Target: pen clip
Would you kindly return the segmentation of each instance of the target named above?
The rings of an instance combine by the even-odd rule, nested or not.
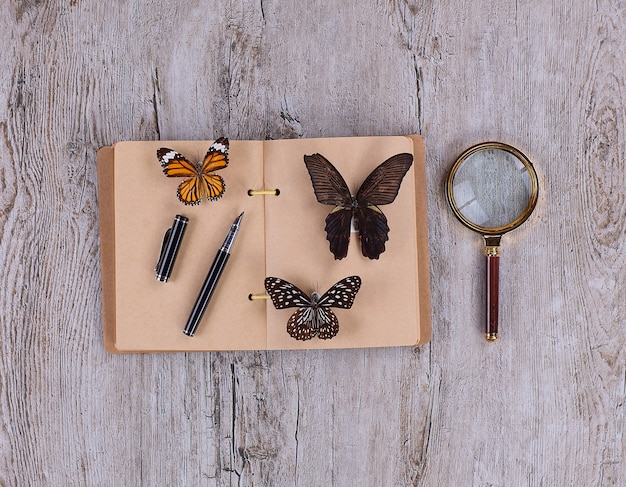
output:
[[[163,238],[162,245],[157,263],[155,267],[155,271],[158,271],[161,266],[162,266],[164,257],[165,257],[166,249],[168,243],[171,236],[172,231],[172,227],[171,227],[166,230],[166,231]]]

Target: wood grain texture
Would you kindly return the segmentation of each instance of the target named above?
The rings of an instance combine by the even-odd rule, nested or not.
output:
[[[387,486],[553,486],[614,486],[625,484],[626,306],[626,8],[622,2],[491,1],[447,2],[394,0],[281,2],[273,0],[128,1],[115,6],[93,0],[25,1],[0,4],[0,133],[0,485]],[[432,342],[419,348],[285,352],[246,352],[110,356],[103,351],[102,336],[95,153],[98,148],[120,140],[207,139],[222,135],[237,139],[400,134],[421,133],[426,140],[433,333]],[[486,140],[500,140],[522,149],[534,162],[540,177],[540,200],[530,221],[503,239],[500,273],[500,341],[485,343],[482,240],[455,220],[445,201],[444,182],[449,167],[464,148]]]

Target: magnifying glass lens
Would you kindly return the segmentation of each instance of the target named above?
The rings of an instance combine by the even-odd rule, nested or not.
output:
[[[527,169],[513,154],[501,150],[489,149],[472,155],[459,166],[454,178],[453,189],[454,199],[460,211],[466,219],[478,226],[493,229],[509,225],[522,215],[528,204],[531,194],[531,186],[530,175]]]

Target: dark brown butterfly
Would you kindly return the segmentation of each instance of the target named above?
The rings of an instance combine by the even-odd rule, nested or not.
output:
[[[361,280],[359,276],[349,276],[336,283],[325,293],[321,296],[315,291],[310,298],[304,292],[288,281],[275,277],[267,277],[264,282],[266,290],[270,297],[276,309],[281,309],[295,307],[299,308],[290,317],[287,324],[287,330],[290,336],[298,340],[308,340],[317,335],[321,339],[330,339],[337,335],[339,328],[338,319],[329,307],[350,309],[361,286]]]
[[[403,178],[412,164],[413,156],[408,153],[402,153],[392,156],[373,170],[361,185],[355,196],[352,195],[344,179],[335,167],[321,153],[303,157],[313,184],[314,191],[318,202],[336,207],[327,215],[325,228],[331,251],[336,259],[342,259],[347,256],[352,217],[354,220],[354,226],[359,231],[362,252],[365,257],[376,260],[385,250],[385,243],[388,239],[389,227],[385,216],[378,206],[392,203],[396,198]]]

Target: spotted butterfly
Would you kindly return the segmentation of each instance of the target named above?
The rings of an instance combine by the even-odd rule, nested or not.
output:
[[[305,155],[304,160],[312,182],[315,195],[318,202],[336,207],[327,215],[325,228],[331,251],[336,259],[342,259],[347,256],[351,230],[351,222],[354,217],[354,226],[359,232],[362,254],[371,259],[377,259],[385,250],[385,243],[388,239],[389,227],[385,216],[378,206],[392,203],[396,198],[403,178],[412,164],[413,156],[407,152],[394,155],[375,168],[361,185],[355,196],[352,195],[344,179],[332,163],[319,153],[311,155]]]
[[[221,198],[225,190],[225,183],[222,177],[212,172],[226,167],[229,162],[228,158],[229,142],[227,138],[221,137],[210,146],[202,162],[192,163],[177,151],[167,148],[161,148],[157,150],[157,157],[161,165],[164,174],[168,177],[185,177],[178,187],[177,192],[178,199],[185,205],[197,205],[205,197],[211,201]]]
[[[316,335],[321,339],[330,339],[337,335],[340,327],[336,315],[332,312],[331,307],[349,309],[352,305],[361,285],[361,280],[359,276],[349,276],[334,284],[327,292],[320,296],[318,292],[313,292],[310,299],[304,292],[288,281],[275,277],[267,277],[264,282],[265,288],[271,299],[276,309],[280,309],[296,307],[298,308],[290,317],[287,324],[287,331],[289,335],[298,340],[309,340]]]

